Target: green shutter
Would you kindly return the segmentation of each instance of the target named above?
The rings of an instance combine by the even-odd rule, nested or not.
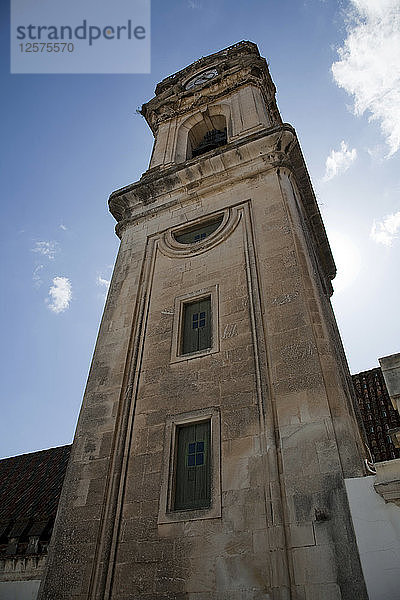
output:
[[[200,320],[199,322],[202,326],[198,328],[198,350],[206,349],[211,347],[211,298],[207,298],[199,301],[199,316],[204,316],[204,321]]]
[[[211,332],[212,328],[211,317],[211,298],[209,297],[189,304],[184,304],[183,325],[182,354],[185,354],[209,348],[211,347]]]
[[[210,420],[190,425],[177,428],[177,449],[175,471],[175,495],[174,510],[186,510],[206,508],[210,506],[210,477],[211,473],[210,456]]]
[[[198,330],[193,328],[193,316],[199,312],[199,301],[194,303],[184,305],[184,317],[183,338],[183,342],[182,353],[185,354],[193,352],[198,350]]]

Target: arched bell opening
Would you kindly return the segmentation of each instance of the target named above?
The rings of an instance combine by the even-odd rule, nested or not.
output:
[[[186,160],[203,154],[216,148],[223,146],[227,144],[227,123],[224,115],[207,115],[202,120],[192,127],[188,133],[187,153]]]

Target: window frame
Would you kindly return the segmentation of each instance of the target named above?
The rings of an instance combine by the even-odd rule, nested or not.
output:
[[[219,295],[218,285],[216,285],[182,295],[175,298],[173,327],[172,332],[171,357],[171,363],[186,361],[191,359],[198,358],[214,353],[219,352],[219,308],[218,293]],[[185,306],[209,297],[210,298],[211,318],[211,334],[210,347],[183,354],[184,316]]]
[[[172,231],[172,236],[177,244],[181,246],[192,246],[200,243],[202,244],[206,243],[207,238],[214,235],[220,228],[224,221],[225,217],[224,213],[218,213],[211,218],[205,219],[204,218],[199,221],[195,222],[195,224],[190,226],[186,225]],[[180,237],[201,231],[211,227],[210,233],[202,232],[197,240],[189,241],[185,241],[179,240]]]
[[[158,520],[158,524],[166,524],[175,522],[219,518],[221,517],[221,449],[220,412],[218,406],[170,416],[166,419],[163,462]],[[209,449],[210,471],[210,506],[205,508],[183,509],[174,510],[175,499],[175,490],[177,459],[177,432],[179,427],[193,425],[204,421],[210,421],[210,442]]]

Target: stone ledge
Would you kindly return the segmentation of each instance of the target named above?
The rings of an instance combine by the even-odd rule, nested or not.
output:
[[[400,507],[400,459],[396,459],[377,463],[375,463],[376,473],[376,477],[374,485],[375,491],[384,498],[385,502],[392,502]]]
[[[23,557],[18,557],[0,558],[0,581],[4,582],[7,581],[34,580],[40,579],[44,571],[47,558],[47,553],[46,555]]]
[[[336,269],[326,233],[297,138],[295,130],[289,123],[281,126],[260,131],[203,155],[201,162],[196,158],[185,162],[147,171],[139,181],[113,192],[109,199],[109,208],[117,222],[116,231],[120,238],[125,227],[143,217],[182,202],[182,196],[187,197],[190,191],[215,191],[215,187],[226,185],[226,179],[228,171],[232,184],[239,164],[241,168],[236,177],[242,180],[273,168],[286,167],[293,173],[300,191],[311,234],[313,235],[321,265],[328,281],[335,277]]]

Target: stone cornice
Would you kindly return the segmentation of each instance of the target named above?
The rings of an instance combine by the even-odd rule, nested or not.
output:
[[[294,131],[290,125],[269,130],[267,135],[265,129],[224,146],[182,163],[175,163],[150,169],[143,174],[139,181],[117,190],[110,195],[109,202],[110,211],[120,226],[133,219],[137,220],[148,213],[145,207],[151,205],[152,211],[166,209],[166,202],[169,208],[177,202],[182,202],[182,196],[188,197],[195,191],[197,195],[209,192],[211,188],[226,186],[228,172],[230,183],[257,175],[269,168],[284,166],[290,167],[290,163],[282,149],[282,137],[285,133],[292,140]],[[239,175],[234,175],[239,164],[242,170]]]
[[[376,477],[374,485],[376,492],[382,496],[386,502],[392,502],[399,506],[400,506],[400,459],[395,459],[393,460],[375,463],[376,473]]]
[[[241,41],[215,53],[202,57],[176,73],[169,76],[157,84],[155,92],[157,97],[158,96],[169,90],[181,80],[187,80],[194,74],[208,68],[216,62],[220,62],[224,59],[228,61],[236,60],[241,57],[251,55],[261,58],[256,44],[249,41]]]
[[[47,559],[47,554],[40,554],[42,555],[0,557],[0,580],[3,582],[37,580],[42,578]]]
[[[116,228],[117,234],[121,236],[125,228],[146,217],[186,201],[191,201],[192,197],[215,192],[229,184],[258,176],[271,169],[286,168],[293,176],[300,191],[305,213],[323,271],[328,279],[334,279],[336,270],[324,227],[297,138],[295,131],[288,123],[268,130],[263,129],[234,142],[186,162],[148,170],[139,181],[112,193],[109,199],[109,209],[118,222]]]

